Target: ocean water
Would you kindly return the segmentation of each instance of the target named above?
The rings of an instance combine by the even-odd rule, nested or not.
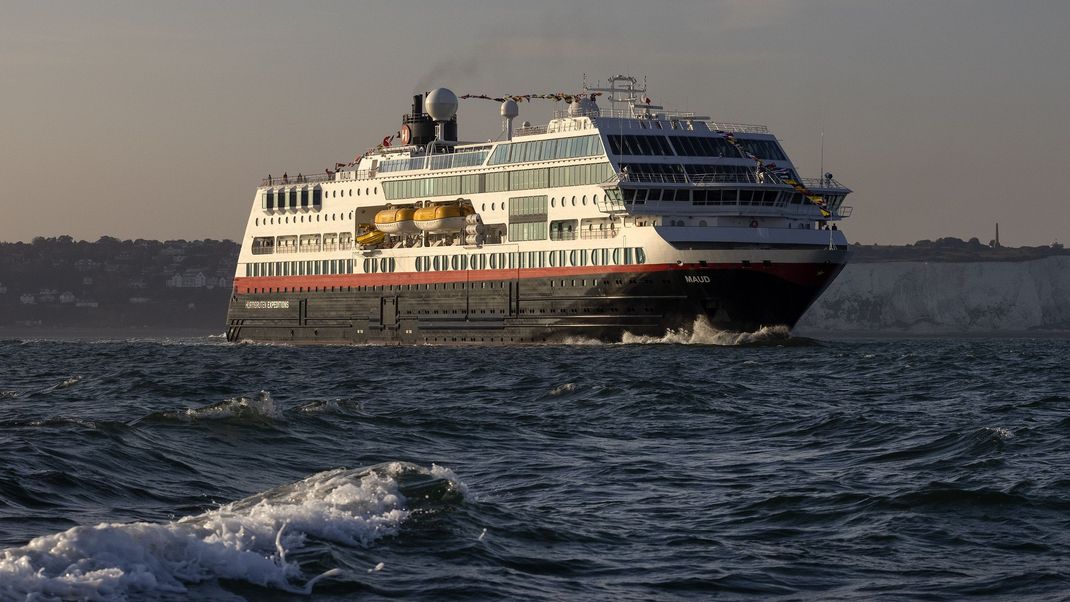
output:
[[[751,336],[706,331],[627,340],[618,345],[577,344],[528,348],[376,347],[300,347],[227,344],[217,339],[101,341],[0,340],[0,600],[161,600],[418,599],[615,600],[688,599],[957,600],[965,597],[1066,601],[1070,592],[1070,341],[1057,339],[814,340],[772,329]]]

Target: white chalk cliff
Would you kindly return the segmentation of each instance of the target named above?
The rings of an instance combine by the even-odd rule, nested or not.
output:
[[[795,332],[838,331],[883,331],[919,334],[960,332],[971,333],[1070,330],[1070,256],[1053,256],[1033,261],[956,263],[918,262],[850,263],[797,324]]]

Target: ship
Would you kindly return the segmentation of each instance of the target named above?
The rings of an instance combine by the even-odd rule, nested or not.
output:
[[[226,322],[227,340],[311,344],[408,344],[497,345],[550,344],[579,340],[619,342],[627,335],[657,336],[690,330],[701,321],[716,329],[743,332],[781,325],[791,328],[847,263],[848,244],[840,225],[852,212],[843,202],[851,191],[829,173],[803,179],[778,140],[764,125],[719,122],[692,112],[669,110],[649,99],[646,80],[619,74],[574,94],[457,95],[446,87],[415,95],[396,133],[352,160],[316,174],[265,178],[257,188],[241,245]],[[501,134],[490,142],[459,141],[457,113],[461,103],[483,99],[500,102]],[[521,106],[541,99],[557,103],[546,124],[515,123]]]

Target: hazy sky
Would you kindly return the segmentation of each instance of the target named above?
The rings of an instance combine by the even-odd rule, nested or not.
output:
[[[320,172],[337,161],[346,161],[397,129],[414,91],[445,85],[460,94],[579,91],[584,72],[594,81],[621,72],[647,76],[652,98],[670,108],[692,110],[718,120],[768,124],[806,176],[818,177],[823,130],[825,169],[856,191],[848,200],[855,214],[844,226],[851,241],[900,243],[948,235],[988,241],[998,220],[1004,244],[1070,243],[1070,203],[1066,202],[1070,93],[1070,1],[901,0],[491,1],[408,2],[150,1],[68,2],[4,0],[0,22],[0,174],[0,241],[68,233],[77,238],[240,238],[258,180],[267,174]],[[497,106],[484,101],[467,101],[459,112],[460,138],[485,141],[498,133]],[[522,104],[521,119],[544,123],[554,104]]]

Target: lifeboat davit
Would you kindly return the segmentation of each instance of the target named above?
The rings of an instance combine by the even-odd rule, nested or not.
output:
[[[379,211],[374,217],[375,228],[380,231],[389,234],[405,234],[418,232],[419,230],[413,222],[414,214],[417,210],[410,208],[390,208]]]
[[[472,207],[453,204],[451,205],[439,205],[417,209],[414,216],[414,223],[418,229],[429,232],[452,231],[461,230],[465,225],[466,216],[475,213]]]

